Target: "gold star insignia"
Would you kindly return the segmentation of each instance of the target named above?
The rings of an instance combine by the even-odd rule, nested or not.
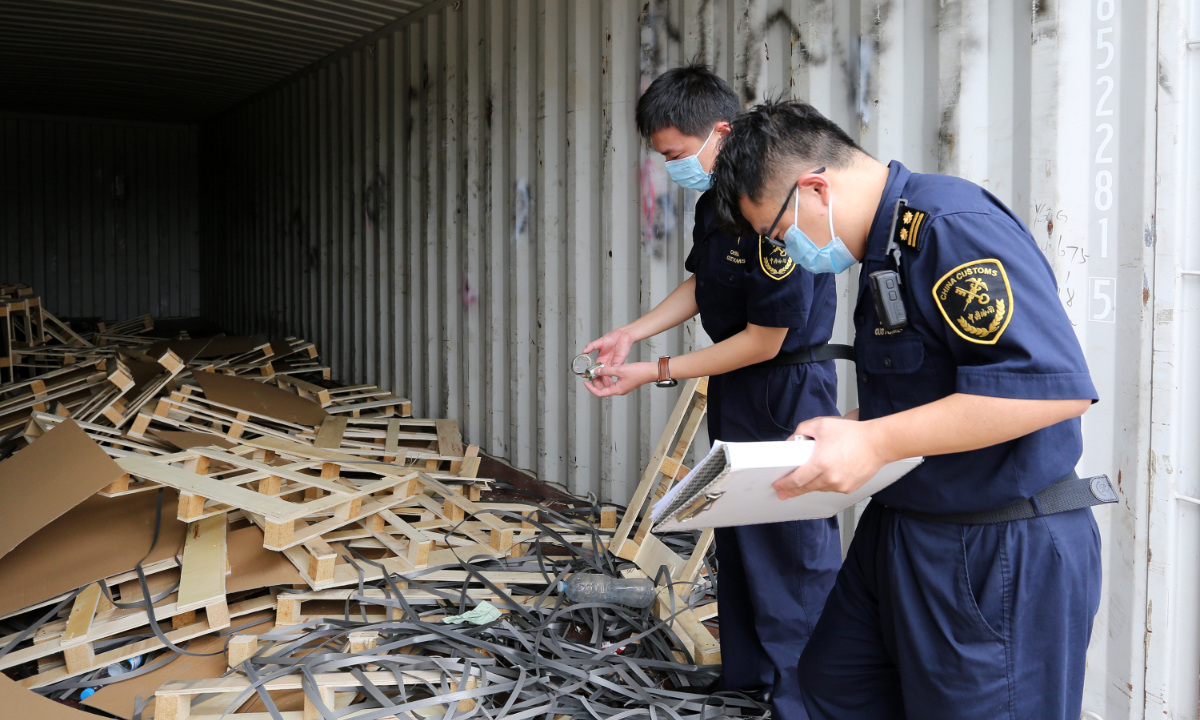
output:
[[[903,223],[906,224],[910,224],[913,218],[913,214],[910,210],[904,214]],[[903,240],[903,235],[902,238]]]
[[[899,236],[902,241],[907,241],[908,237],[908,230],[903,228],[899,231]]]

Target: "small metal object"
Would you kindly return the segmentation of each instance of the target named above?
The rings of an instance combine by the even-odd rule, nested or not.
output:
[[[686,522],[694,518],[698,515],[710,509],[715,501],[724,495],[724,491],[714,491],[705,493],[694,501],[692,505],[679,516],[679,522]]]
[[[603,363],[593,361],[590,355],[582,353],[574,357],[571,365],[571,369],[573,373],[589,381],[594,380],[599,376],[600,370],[604,367]]]

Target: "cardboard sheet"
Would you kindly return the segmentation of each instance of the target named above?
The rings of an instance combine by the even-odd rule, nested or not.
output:
[[[228,558],[231,571],[226,578],[226,592],[230,594],[264,587],[281,585],[286,586],[301,584],[305,582],[295,567],[282,553],[265,549],[263,545],[263,534],[255,525],[228,532]],[[180,569],[174,568],[149,575],[148,580],[152,595],[178,581],[180,577]],[[122,601],[130,600],[142,597],[138,581],[134,579],[120,584]]]
[[[73,508],[23,542],[0,560],[0,616],[31,606],[100,579],[131,570],[148,550],[152,539],[157,490],[112,498],[94,496]],[[177,492],[167,489],[163,499],[162,525],[158,542],[146,563],[152,563],[171,557],[182,548],[187,525],[176,519]],[[49,433],[25,450],[31,450],[44,442]]]
[[[299,572],[283,553],[263,548],[264,538],[262,531],[257,526],[250,526],[228,533],[228,559],[232,574],[226,578],[226,593],[235,593],[252,589],[276,585],[290,585],[306,583]]]
[[[0,495],[4,496],[6,509],[0,524],[0,556],[5,555],[23,541],[66,512],[122,476],[124,472],[74,421],[66,420],[33,443],[0,464]]]
[[[237,377],[209,372],[195,372],[195,376],[203,390],[205,398],[221,404],[287,422],[313,426],[320,425],[328,414],[317,403],[273,386]]]
[[[0,674],[0,708],[3,708],[3,717],[24,720],[96,720],[97,716],[45,698],[23,687],[3,674]]]
[[[227,669],[224,653],[207,657],[182,656],[163,667],[141,676],[103,687],[82,703],[122,718],[132,718],[135,697],[151,698],[161,685],[171,682],[216,678],[222,676]],[[235,627],[257,620],[257,625],[239,631],[239,634],[261,634],[274,629],[274,612],[266,611],[242,618],[236,618],[232,621]],[[206,653],[223,649],[226,638],[213,634],[196,639],[187,647],[188,651]],[[153,717],[154,702],[152,698],[142,713],[144,717]]]
[[[211,358],[243,354],[268,343],[267,337],[263,335],[257,336],[220,336],[205,338],[160,341],[149,346],[146,351],[150,356],[159,357],[168,348],[186,362],[199,358]]]
[[[175,353],[184,363],[189,363],[205,350],[212,338],[199,338],[195,339],[159,341],[145,348],[145,353],[150,356],[159,357],[168,349]]]
[[[201,447],[216,446],[228,449],[236,447],[235,443],[220,436],[200,432],[186,431],[176,431],[152,430],[151,433],[163,439],[181,450],[187,450],[194,447]]]

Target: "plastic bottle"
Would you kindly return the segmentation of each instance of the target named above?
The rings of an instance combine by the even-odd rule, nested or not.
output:
[[[645,608],[654,603],[656,592],[652,579],[647,578],[619,578],[596,574],[584,574],[576,573],[560,584],[560,590],[572,603],[608,603],[634,608]]]

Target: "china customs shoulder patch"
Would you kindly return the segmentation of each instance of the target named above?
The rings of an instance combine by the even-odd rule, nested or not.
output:
[[[786,278],[795,269],[795,263],[787,253],[785,249],[774,245],[759,235],[759,259],[761,268],[768,277],[777,281]]]
[[[955,332],[964,339],[974,343],[991,345],[997,342],[1009,324],[1013,311],[1013,298],[1010,284],[1001,262],[995,259],[981,259],[958,266],[942,277],[933,288],[933,296],[944,318]]]

